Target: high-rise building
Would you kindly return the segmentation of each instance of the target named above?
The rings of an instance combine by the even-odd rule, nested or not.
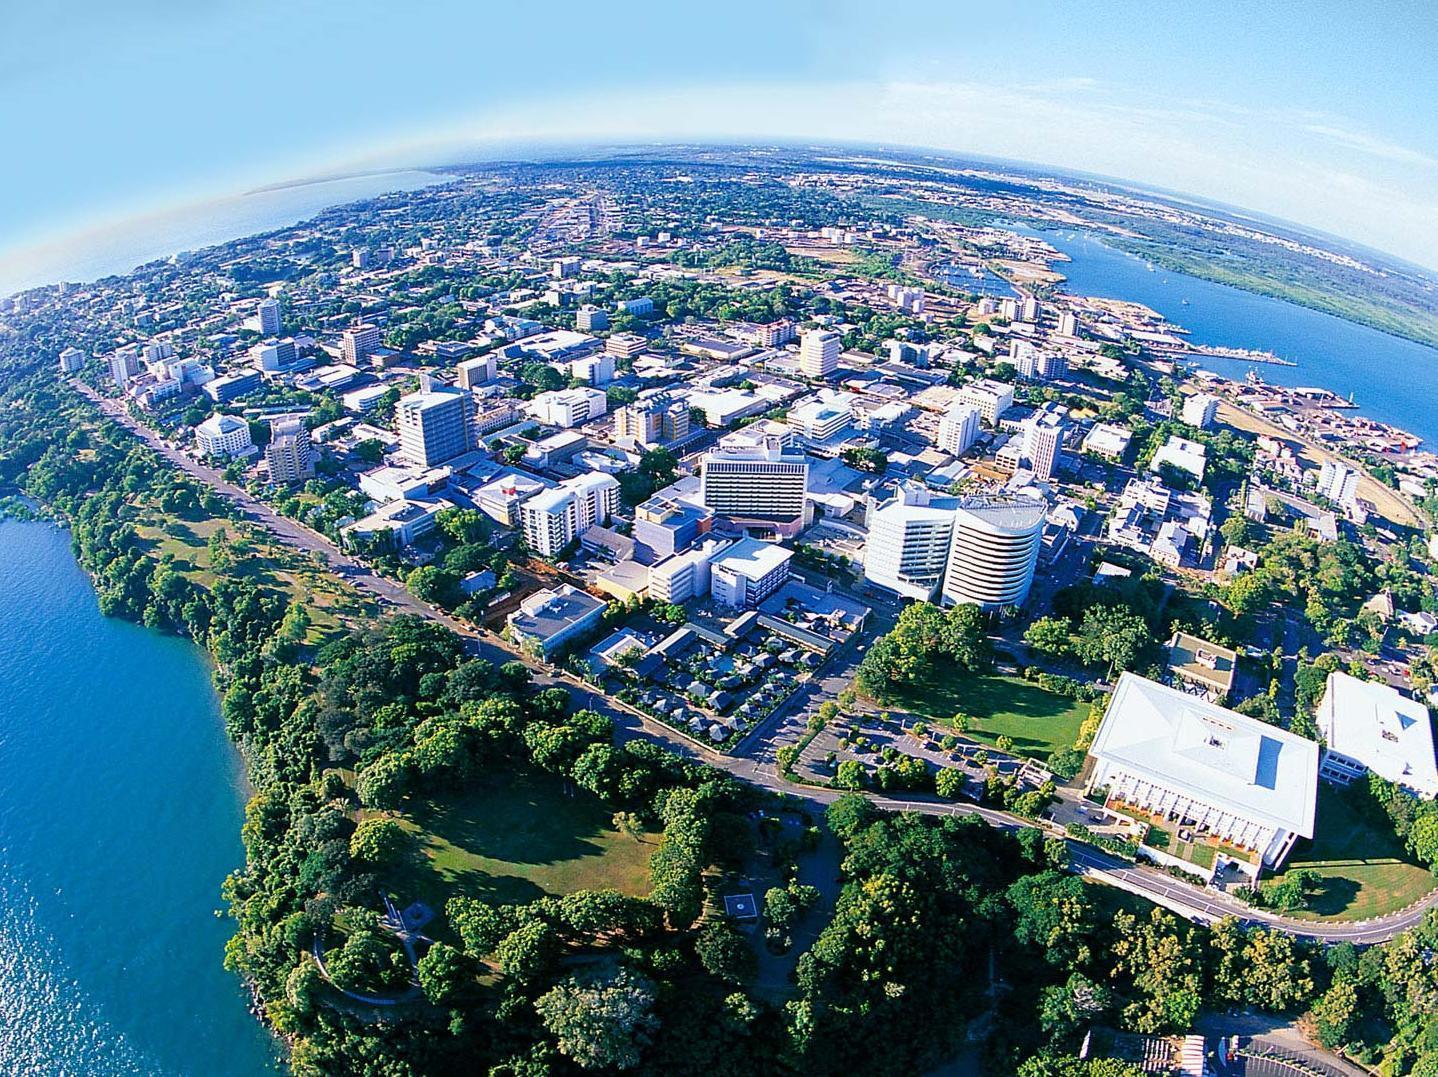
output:
[[[277,484],[288,484],[302,481],[314,476],[314,458],[309,431],[300,419],[282,419],[271,422],[271,439],[265,451],[270,481]]]
[[[761,324],[754,329],[753,341],[761,347],[778,347],[795,339],[796,335],[796,329],[794,323],[787,319],[781,319],[774,322]]]
[[[1065,431],[1061,420],[1055,413],[1047,412],[1035,416],[1024,424],[1022,456],[1035,479],[1046,482],[1051,478],[1059,463]]]
[[[1068,365],[1067,357],[1064,353],[1057,351],[1045,351],[1040,353],[1037,361],[1036,376],[1042,380],[1050,380],[1063,377],[1067,373]]]
[[[267,298],[259,301],[256,308],[256,314],[260,334],[264,336],[275,336],[281,332],[281,307],[279,301],[273,298]]]
[[[1218,398],[1210,394],[1200,393],[1185,398],[1181,410],[1181,418],[1183,422],[1200,429],[1208,428],[1215,420],[1219,404]]]
[[[937,447],[942,451],[957,456],[962,454],[971,448],[978,436],[981,416],[978,407],[955,400],[950,406],[939,426]]]
[[[1078,317],[1071,312],[1065,312],[1060,315],[1058,322],[1058,331],[1060,335],[1071,337],[1077,337],[1080,324]]]
[[[362,325],[343,331],[341,339],[342,356],[345,362],[351,365],[360,365],[380,347],[382,340],[382,333],[379,327],[372,325]]]
[[[945,574],[951,549],[955,513],[959,502],[957,498],[937,496],[920,484],[907,484],[900,488],[895,497],[874,510],[870,516],[863,568],[866,580],[908,598],[932,600]]]
[[[62,374],[71,374],[79,372],[83,367],[85,360],[85,353],[74,347],[67,347],[59,353],[59,367]]]
[[[1012,406],[1014,397],[1014,387],[1009,384],[991,379],[979,379],[961,387],[957,398],[959,402],[978,408],[984,421],[993,426],[1008,408]]]
[[[808,377],[815,378],[827,377],[837,369],[838,361],[842,348],[842,338],[836,331],[827,329],[811,329],[805,331],[801,338],[799,357],[799,365],[801,373]]]
[[[1037,299],[1030,297],[1025,297],[1019,305],[1019,312],[1021,316],[1021,320],[1028,322],[1038,322],[1040,315],[1040,305]]]
[[[494,354],[489,354],[460,362],[456,367],[457,383],[461,389],[473,389],[494,380],[497,372],[496,361]]]
[[[138,353],[133,347],[124,347],[116,350],[111,356],[109,362],[110,377],[122,391],[127,388],[131,379],[138,375],[142,367]]]
[[[565,481],[522,502],[519,507],[520,522],[526,541],[532,550],[544,557],[555,557],[591,527],[608,523],[617,507],[619,484],[613,476],[598,472],[592,472]]]
[[[961,500],[955,514],[949,558],[942,588],[942,601],[947,605],[970,603],[989,609],[1022,605],[1028,595],[1037,562],[1047,507],[1042,501],[1020,498],[970,498]]]
[[[579,331],[586,332],[600,331],[609,328],[609,316],[607,312],[598,306],[588,304],[579,308],[576,314],[576,327]]]
[[[737,520],[769,523],[779,533],[794,533],[801,529],[806,513],[808,462],[802,454],[785,452],[776,442],[752,448],[710,452],[703,457],[700,466],[700,502],[716,514]]]
[[[396,405],[401,454],[409,462],[419,466],[433,466],[472,449],[471,425],[472,399],[466,391],[453,389],[428,388],[404,397]]]
[[[1315,492],[1319,495],[1338,505],[1344,505],[1355,500],[1360,475],[1356,470],[1336,460],[1330,460],[1324,462],[1320,470]]]

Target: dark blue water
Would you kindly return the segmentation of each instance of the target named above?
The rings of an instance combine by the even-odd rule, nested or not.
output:
[[[1313,310],[1156,267],[1151,272],[1143,260],[1113,249],[1098,240],[1070,232],[1044,231],[1042,237],[1073,260],[1054,266],[1069,279],[1061,288],[1074,294],[1130,300],[1148,306],[1170,321],[1191,330],[1189,339],[1196,343],[1262,349],[1300,364],[1294,368],[1204,357],[1194,362],[1226,377],[1240,379],[1252,368],[1269,383],[1291,386],[1319,386],[1354,398],[1360,413],[1420,436],[1429,448],[1438,447],[1438,410],[1433,409],[1428,388],[1438,382],[1438,350]]]
[[[221,967],[230,921],[216,916],[221,881],[243,860],[239,836],[244,796],[240,763],[224,736],[204,654],[189,643],[100,615],[90,583],[71,558],[67,534],[46,524],[0,521],[0,1073],[253,1075],[273,1068],[273,1042],[249,1013],[240,982]]]

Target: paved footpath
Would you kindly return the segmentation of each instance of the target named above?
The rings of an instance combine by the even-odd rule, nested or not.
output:
[[[530,667],[538,688],[563,687],[579,706],[597,710],[613,720],[618,742],[639,738],[659,742],[679,754],[709,764],[747,782],[800,799],[819,811],[843,794],[837,791],[792,783],[778,775],[762,754],[763,738],[752,734],[745,743],[754,756],[717,753],[566,673],[539,664],[491,633],[483,633],[416,598],[398,583],[380,575],[318,533],[282,515],[214,469],[173,448],[129,414],[121,402],[102,396],[76,381],[75,388],[96,403],[105,414],[127,428],[169,462],[225,495],[248,517],[291,546],[320,556],[336,574],[388,606],[441,623],[466,640],[471,654],[498,664],[518,660]],[[1438,889],[1406,909],[1370,920],[1354,922],[1324,922],[1299,919],[1252,907],[1224,893],[1181,881],[1156,868],[1130,863],[1067,837],[1073,870],[1085,877],[1135,893],[1190,919],[1209,923],[1230,916],[1302,937],[1326,942],[1381,943],[1420,922],[1428,910],[1438,905]],[[887,797],[869,795],[879,807],[937,815],[973,814],[1007,830],[1042,825],[1031,819],[973,805],[922,797]]]

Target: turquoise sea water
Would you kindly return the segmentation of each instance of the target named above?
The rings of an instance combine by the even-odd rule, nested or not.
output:
[[[1071,232],[1043,231],[1042,237],[1073,260],[1054,266],[1069,279],[1061,288],[1074,294],[1123,299],[1141,303],[1189,330],[1192,342],[1267,350],[1298,364],[1295,368],[1205,357],[1196,363],[1229,378],[1241,379],[1250,368],[1271,384],[1323,387],[1354,398],[1360,413],[1420,436],[1428,449],[1438,449],[1438,411],[1431,406],[1431,388],[1438,383],[1438,350],[1314,310],[1156,267],[1150,271],[1144,261],[1110,247],[1098,240]]]
[[[223,877],[243,862],[239,834],[245,793],[239,759],[225,738],[204,654],[190,643],[100,615],[89,581],[73,561],[66,533],[47,524],[0,521],[0,1073],[254,1075],[274,1068],[274,1043],[250,1013],[241,983],[221,967],[231,921],[216,916]]]

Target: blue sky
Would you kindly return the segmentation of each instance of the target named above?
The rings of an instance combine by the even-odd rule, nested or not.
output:
[[[495,140],[777,138],[900,142],[1085,170],[1209,197],[1331,231],[1438,268],[1438,10],[1421,3],[1094,3],[768,2],[503,5],[453,2],[131,0],[122,4],[78,0],[53,10],[9,4],[0,15],[0,134],[9,166],[0,170],[0,256],[61,235],[183,202],[355,166],[442,161]]]

